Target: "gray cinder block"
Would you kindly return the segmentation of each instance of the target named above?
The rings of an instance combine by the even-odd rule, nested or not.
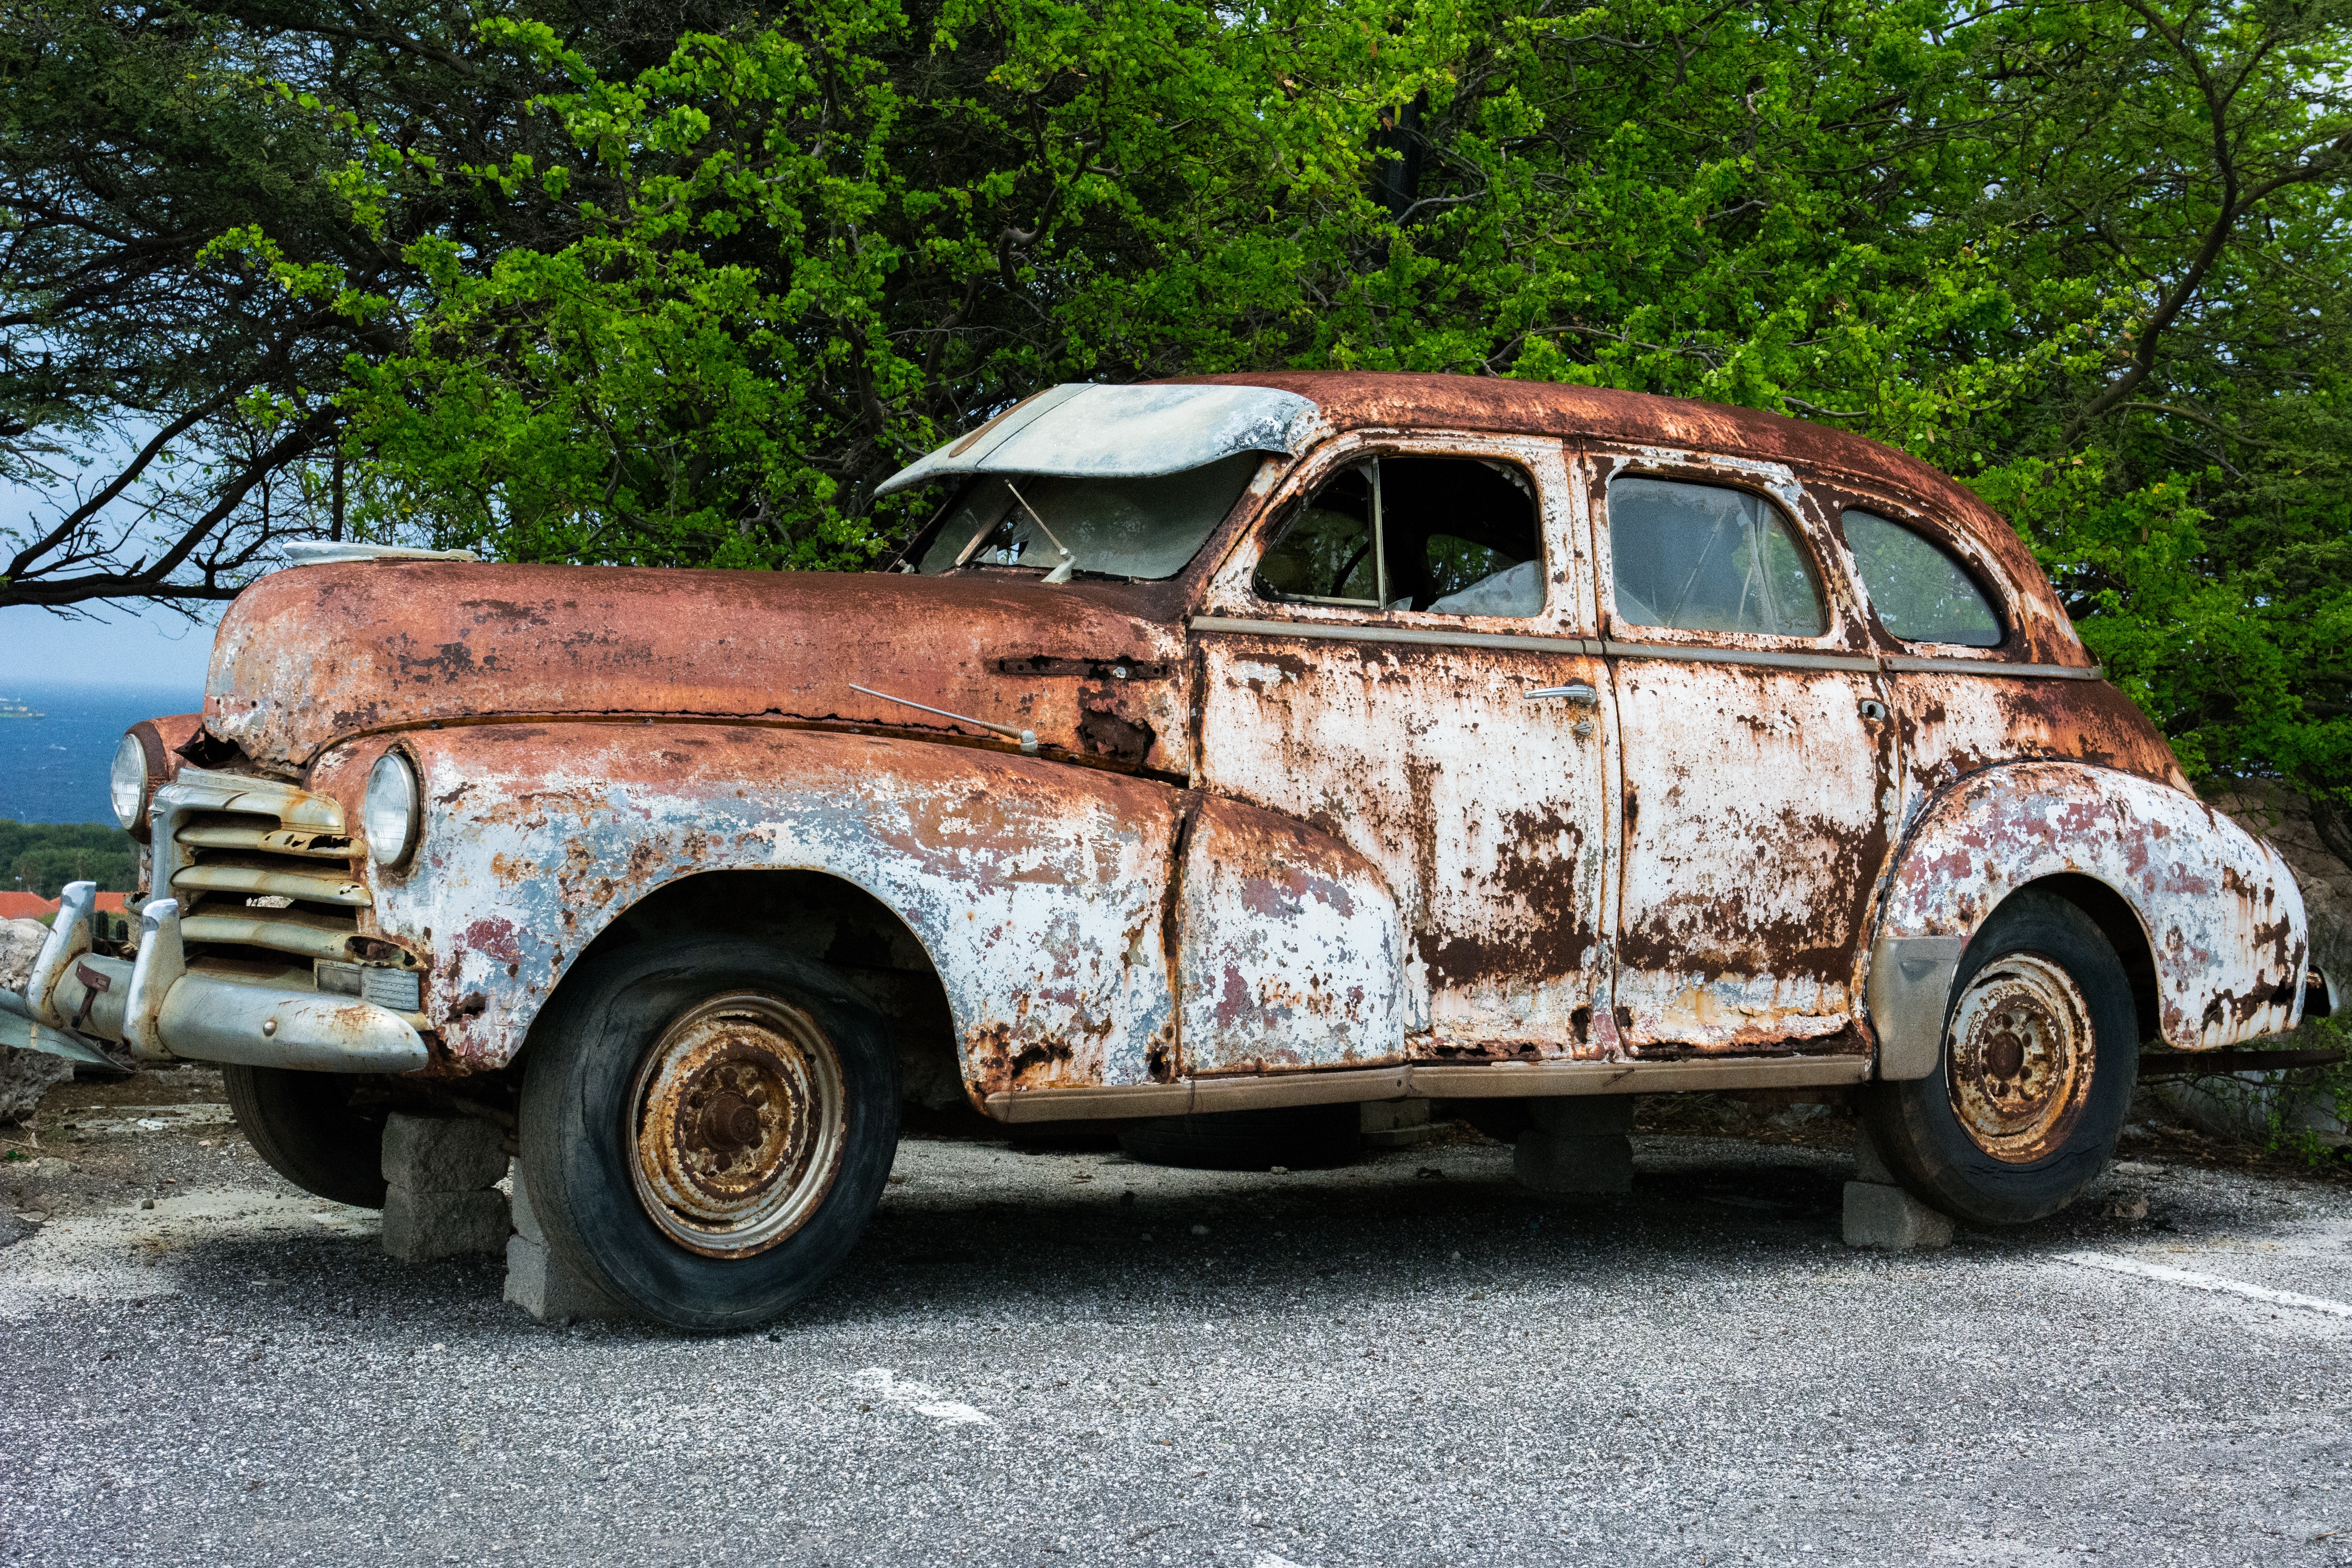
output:
[[[520,1306],[539,1321],[622,1318],[626,1316],[594,1285],[567,1267],[543,1246],[517,1234],[508,1239],[504,1300]]]
[[[393,1112],[387,1119],[383,1146],[382,1173],[387,1183],[416,1192],[467,1192],[491,1187],[507,1173],[504,1133],[491,1122],[467,1118],[422,1117]]]
[[[1951,1244],[1955,1231],[1950,1218],[1921,1203],[1901,1187],[1858,1180],[1844,1186],[1843,1238],[1850,1247],[1896,1251],[1938,1248]]]
[[[386,1253],[400,1260],[413,1262],[449,1257],[501,1252],[511,1228],[506,1194],[493,1188],[471,1191],[418,1191],[395,1183],[388,1186],[383,1221],[383,1242]]]

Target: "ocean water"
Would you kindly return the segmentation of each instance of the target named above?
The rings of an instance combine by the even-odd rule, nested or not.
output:
[[[0,819],[50,823],[113,823],[108,798],[108,775],[112,755],[123,731],[142,719],[198,711],[202,705],[202,685],[131,689],[58,686],[27,682],[0,658],[0,696],[42,712],[39,719],[0,718]]]

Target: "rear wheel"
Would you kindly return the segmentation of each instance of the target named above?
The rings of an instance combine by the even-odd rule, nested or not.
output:
[[[696,937],[622,949],[574,978],[534,1029],[522,1100],[520,1154],[533,1209],[551,1251],[640,1316],[684,1329],[721,1330],[764,1322],[812,1289],[847,1256],[879,1200],[896,1149],[898,1099],[897,1058],[880,1021],[824,966],[747,942]]]
[[[2125,969],[2106,938],[2081,910],[2056,896],[2028,891],[2005,901],[1969,943],[1955,978],[1938,1072],[1922,1079],[1875,1086],[1865,1111],[1872,1138],[1897,1178],[1919,1198],[1963,1220],[1991,1226],[2028,1223],[2060,1210],[2106,1167],[2126,1113],[2137,1074],[2137,1020]]]
[[[354,1110],[350,1101],[366,1079],[356,1076],[232,1064],[222,1067],[226,1097],[236,1124],[266,1163],[292,1184],[318,1196],[355,1206],[380,1209],[385,1205],[386,1184],[381,1170],[385,1116],[382,1110]]]

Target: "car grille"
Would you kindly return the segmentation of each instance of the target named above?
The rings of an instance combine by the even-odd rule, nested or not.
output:
[[[281,782],[184,769],[177,780],[158,794],[153,822],[157,879],[181,904],[181,930],[193,967],[241,969],[257,979],[295,969],[310,973],[318,961],[349,962],[360,910],[372,903],[368,889],[351,874],[356,846],[344,830],[338,804]]]

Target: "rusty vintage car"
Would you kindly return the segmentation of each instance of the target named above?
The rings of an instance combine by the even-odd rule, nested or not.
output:
[[[133,954],[100,952],[69,910],[14,1010],[50,1040],[123,1040],[142,1057],[223,1062],[253,1144],[294,1181],[333,1198],[379,1194],[371,1106],[509,1107],[547,1246],[629,1310],[678,1325],[717,1327],[772,1316],[840,1262],[878,1200],[908,1097],[1019,1124],[1420,1098],[1489,1102],[1708,1089],[1842,1089],[1858,1097],[1883,1156],[1917,1197],[1976,1223],[2022,1222],[2063,1205],[2110,1157],[2144,1046],[2198,1052],[2284,1030],[2324,1004],[2295,884],[2277,856],[2197,798],[2157,731],[2090,660],[2028,548],[1962,488],[1879,444],[1775,416],[1606,391],[1447,376],[1322,374],[1053,388],[1003,411],[882,487],[937,486],[937,516],[885,571],[839,575],[512,566],[331,545],[249,587],[220,626],[203,713],[140,724],[117,759],[116,809],[144,840],[150,892]]]

